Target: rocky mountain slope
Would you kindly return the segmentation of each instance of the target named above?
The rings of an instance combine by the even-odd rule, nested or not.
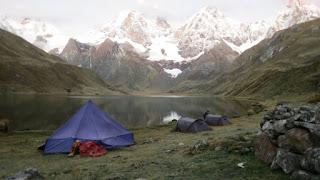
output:
[[[211,79],[198,85],[188,92],[197,92],[233,96],[248,96],[265,97],[284,96],[316,93],[320,92],[320,19],[316,20],[294,26],[288,29],[278,32],[269,39],[264,40],[256,46],[248,50],[235,60],[232,66],[232,70],[227,73],[216,76],[210,76]],[[179,92],[179,89],[175,89],[174,92]]]
[[[0,29],[0,60],[0,93],[46,93],[69,94],[119,94],[116,89],[106,83],[91,71],[67,64],[61,59],[55,56],[47,54],[46,52],[37,48],[25,40],[6,31]]]
[[[175,88],[181,91],[187,91],[197,85],[201,84],[211,78],[225,73],[229,71],[234,60],[239,56],[238,53],[228,46],[225,42],[218,43],[214,48],[205,53],[201,56],[196,61],[192,61],[188,67],[179,75],[175,82],[176,83]]]
[[[127,43],[121,44],[108,39],[107,38],[104,42],[97,46],[91,46],[87,44],[81,43],[75,40],[70,39],[66,47],[62,52],[61,57],[71,64],[87,68],[92,70],[105,80],[122,89],[129,90],[140,91],[155,90],[166,89],[170,86],[172,82],[170,77],[158,63],[147,60],[134,51],[132,46]]]

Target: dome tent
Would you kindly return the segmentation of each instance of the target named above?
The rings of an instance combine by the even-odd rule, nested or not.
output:
[[[178,121],[176,126],[175,131],[186,133],[197,133],[199,132],[213,130],[201,119],[194,119],[186,117],[181,117]]]
[[[211,114],[207,114],[206,116],[205,114],[205,122],[210,126],[223,126],[231,124],[231,123],[227,117],[226,116],[216,115]]]
[[[73,144],[76,140],[85,141],[93,141],[104,146],[104,147],[108,149],[112,149],[129,146],[134,144],[134,138],[132,133],[130,132],[115,120],[96,106],[90,99],[75,115],[62,126],[49,138],[47,140],[44,146],[44,154],[65,153],[69,153],[71,149]]]

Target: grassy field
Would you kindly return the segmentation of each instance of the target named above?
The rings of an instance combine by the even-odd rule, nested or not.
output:
[[[131,129],[135,136],[136,145],[124,149],[107,152],[108,154],[99,158],[82,158],[78,156],[69,159],[66,155],[53,155],[45,156],[36,150],[37,146],[44,142],[52,132],[17,132],[0,135],[0,179],[14,174],[29,167],[33,167],[39,170],[42,175],[47,179],[135,179],[139,178],[152,179],[274,179],[288,179],[288,176],[279,171],[273,171],[266,165],[255,158],[253,152],[241,153],[236,149],[239,147],[238,140],[244,139],[244,143],[251,147],[252,141],[258,130],[263,113],[251,116],[244,116],[233,120],[233,125],[225,127],[215,127],[212,131],[195,134],[184,134],[171,131],[174,125],[161,126],[152,128]],[[190,154],[190,148],[200,140],[205,140],[209,142],[209,146],[200,151]],[[240,168],[236,165],[241,162],[245,162],[245,168]]]

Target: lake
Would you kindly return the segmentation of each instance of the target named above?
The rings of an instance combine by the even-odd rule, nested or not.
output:
[[[251,102],[225,99],[221,98],[207,97],[161,96],[146,97],[134,96],[115,96],[93,97],[73,96],[27,95],[7,95],[5,96],[0,96],[0,118],[6,118],[11,120],[9,127],[10,130],[52,130],[56,129],[65,122],[84,104],[90,99],[106,112],[128,128],[134,128],[161,125],[169,122],[173,119],[177,119],[183,116],[187,116],[196,118],[201,117],[206,110],[231,117],[246,114]]]

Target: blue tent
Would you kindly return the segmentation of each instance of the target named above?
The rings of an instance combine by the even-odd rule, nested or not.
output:
[[[69,120],[52,135],[46,142],[44,146],[44,154],[62,153],[66,153],[70,152],[73,144],[76,140],[85,141],[94,141],[102,145],[108,149],[112,149],[129,146],[134,144],[134,139],[133,134],[121,125],[107,114],[100,109],[90,100]]]

